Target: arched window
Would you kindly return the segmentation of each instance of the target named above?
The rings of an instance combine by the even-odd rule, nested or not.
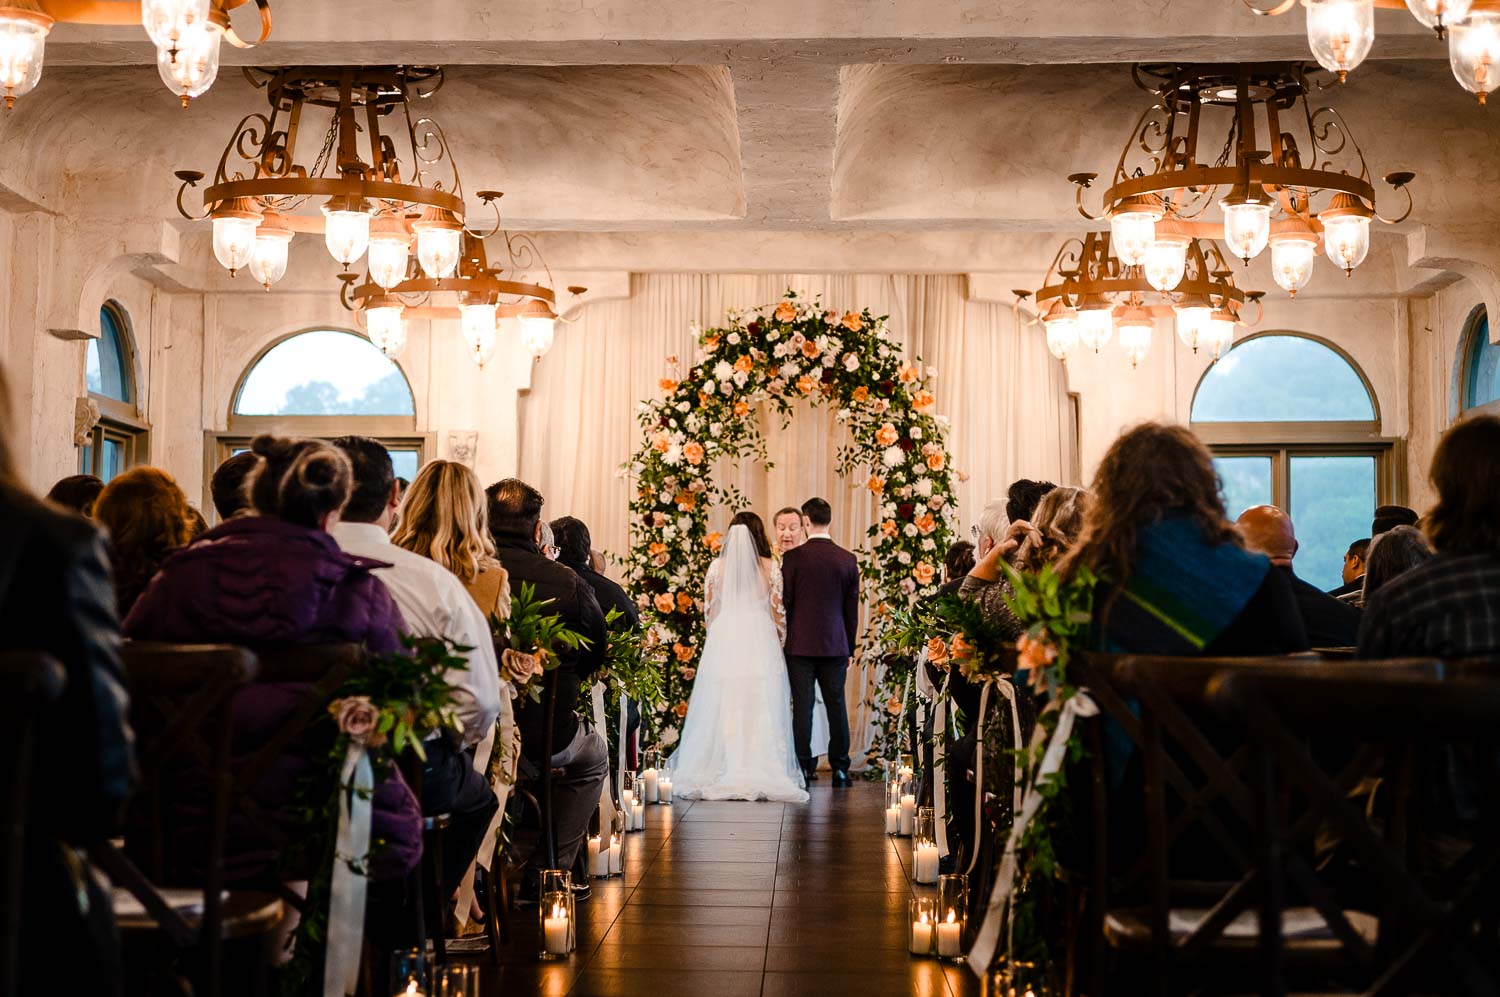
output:
[[[217,437],[216,462],[246,448],[253,437],[261,433],[329,438],[352,434],[378,439],[390,449],[396,475],[411,481],[432,448],[428,435],[416,432],[416,405],[411,387],[400,367],[364,337],[340,330],[313,330],[292,335],[273,344],[249,364],[236,389],[228,417],[228,432]]]
[[[107,481],[126,469],[144,461],[147,427],[141,420],[137,406],[134,355],[126,313],[116,302],[105,302],[100,311],[100,336],[87,342],[84,380],[89,394],[99,408],[101,418],[80,450],[79,473],[95,474]]]
[[[1332,345],[1308,336],[1272,332],[1243,340],[1205,373],[1196,390],[1190,415],[1195,432],[1213,449],[1227,511],[1231,519],[1252,505],[1273,504],[1291,513],[1300,546],[1294,564],[1300,578],[1327,590],[1340,585],[1343,555],[1351,542],[1367,536],[1376,505],[1400,501],[1400,476],[1393,453],[1393,441],[1381,437],[1378,405],[1366,379],[1353,361]]]
[[[1460,407],[1463,412],[1481,408],[1500,413],[1500,346],[1491,343],[1486,309],[1480,305],[1469,318],[1463,340],[1463,350],[1459,381]]]

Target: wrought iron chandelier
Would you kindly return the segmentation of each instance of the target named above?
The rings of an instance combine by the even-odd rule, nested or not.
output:
[[[141,24],[156,47],[158,72],[165,85],[182,100],[183,106],[213,85],[219,71],[221,42],[227,40],[238,48],[250,48],[268,39],[272,27],[269,0],[253,0],[260,14],[260,36],[247,43],[234,31],[229,14],[252,0],[0,0],[0,85],[7,108],[14,108],[16,99],[30,92],[39,82],[43,67],[46,39],[54,22],[105,25]]]
[[[1458,82],[1484,105],[1488,94],[1500,85],[1500,0],[1300,0],[1306,11],[1306,29],[1310,48],[1319,65],[1336,74],[1340,83],[1368,56],[1375,38],[1374,9],[1407,9],[1418,22],[1434,31],[1439,39],[1447,38],[1451,70]],[[1276,0],[1271,7],[1260,6],[1253,0],[1242,0],[1256,15],[1280,16],[1298,5],[1299,0]]]
[[[1222,240],[1232,255],[1248,263],[1270,245],[1274,281],[1293,296],[1310,282],[1319,243],[1331,261],[1350,274],[1368,255],[1370,219],[1396,224],[1411,213],[1410,172],[1388,173],[1384,180],[1406,196],[1405,212],[1390,220],[1376,213],[1376,196],[1363,155],[1341,116],[1332,107],[1310,109],[1308,67],[1297,62],[1229,65],[1140,65],[1132,70],[1137,83],[1158,98],[1137,120],[1120,156],[1099,216],[1088,212],[1082,201],[1098,174],[1078,173],[1068,178],[1078,186],[1078,211],[1090,220],[1109,219],[1113,251],[1124,266],[1178,271],[1190,237]],[[1215,202],[1222,220],[1203,220]]]
[[[1240,290],[1217,244],[1195,238],[1180,231],[1160,231],[1157,239],[1173,243],[1173,251],[1150,257],[1138,264],[1125,264],[1114,251],[1110,232],[1091,232],[1060,247],[1035,298],[1045,330],[1048,349],[1064,363],[1081,348],[1099,352],[1118,329],[1121,344],[1134,367],[1148,354],[1156,318],[1172,316],[1178,337],[1195,352],[1204,347],[1216,359],[1233,340],[1236,326],[1246,323],[1241,318],[1245,305],[1255,303],[1258,313],[1262,292]]]

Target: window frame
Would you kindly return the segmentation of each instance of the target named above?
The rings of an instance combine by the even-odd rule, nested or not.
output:
[[[1486,306],[1481,304],[1473,309],[1467,318],[1461,335],[1457,391],[1458,405],[1458,418],[1462,419],[1477,414],[1500,415],[1500,397],[1477,405],[1473,403],[1472,378],[1477,351],[1484,345],[1492,345],[1487,334],[1481,343],[1478,336],[1481,325],[1488,333],[1489,321]]]
[[[147,463],[149,459],[150,426],[141,416],[137,353],[130,318],[123,306],[110,298],[100,306],[100,335],[96,341],[96,348],[102,345],[108,331],[103,320],[107,313],[114,332],[113,338],[119,350],[124,393],[131,400],[127,401],[87,389],[87,395],[98,407],[100,418],[91,431],[89,441],[79,447],[78,472],[102,477],[104,442],[110,441],[122,446],[121,471]]]

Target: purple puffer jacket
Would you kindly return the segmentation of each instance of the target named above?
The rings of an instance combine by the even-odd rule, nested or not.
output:
[[[329,534],[269,517],[231,519],[168,558],[123,623],[127,636],[136,639],[186,643],[297,644],[361,643],[374,652],[397,651],[404,622],[387,588],[371,571],[385,563],[344,554]],[[377,784],[374,799],[373,838],[382,841],[371,870],[375,879],[400,877],[415,868],[421,856],[422,820],[418,802],[397,771]],[[234,754],[247,755],[264,743],[305,692],[305,685],[266,683],[248,688],[235,703]],[[231,830],[227,869],[233,879],[252,879],[274,867],[276,857],[270,842],[247,823],[237,820]],[[257,787],[256,799],[268,813],[286,813],[309,759],[291,752],[276,764]],[[195,795],[186,784],[178,792],[179,826],[185,834],[203,810],[189,799]]]

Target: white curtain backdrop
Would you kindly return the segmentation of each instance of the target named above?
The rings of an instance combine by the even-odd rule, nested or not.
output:
[[[963,276],[646,274],[633,276],[630,299],[604,301],[584,308],[576,324],[560,325],[554,347],[535,370],[533,384],[520,406],[520,477],[543,491],[548,519],[573,514],[589,525],[596,547],[622,559],[628,547],[628,484],[617,472],[643,440],[634,416],[638,402],[658,395],[668,356],[679,356],[683,375],[697,359],[690,322],[719,325],[727,308],[743,309],[777,301],[790,287],[807,300],[820,296],[825,307],[889,315],[890,332],[912,358],[936,369],[937,412],[951,418],[948,446],[958,470],[969,477],[957,486],[962,537],[967,539],[986,501],[1003,496],[1010,482],[1021,477],[1068,481],[1075,459],[1064,367],[1047,352],[1041,327],[1018,324],[1010,307],[967,301]],[[873,497],[862,486],[864,476],[845,482],[835,472],[835,453],[844,436],[831,408],[803,403],[785,430],[773,413],[761,413],[773,469],[765,470],[748,460],[738,468],[719,468],[719,481],[738,485],[750,507],[768,523],[776,510],[819,494],[834,505],[834,538],[846,546],[859,546],[873,517]],[[868,722],[861,704],[873,675],[851,676],[848,692],[851,726],[857,743]],[[715,512],[722,524],[737,509]]]

